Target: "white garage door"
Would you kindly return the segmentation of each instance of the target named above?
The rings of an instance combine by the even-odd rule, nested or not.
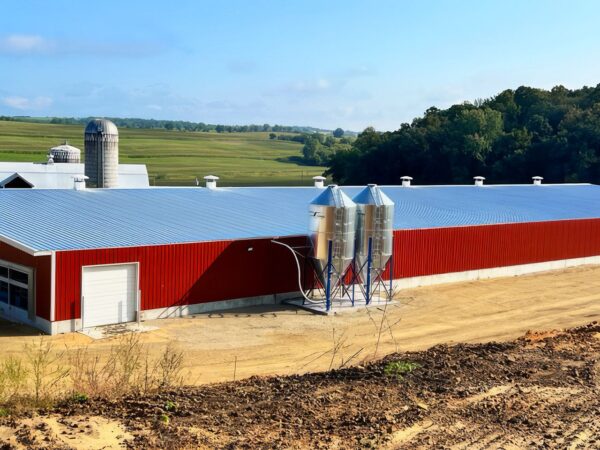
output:
[[[126,322],[135,321],[137,286],[137,264],[124,264],[122,265],[92,266],[83,268],[82,281],[82,308],[83,328]]]

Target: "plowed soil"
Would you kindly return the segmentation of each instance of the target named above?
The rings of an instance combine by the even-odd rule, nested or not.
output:
[[[70,402],[31,417],[0,418],[0,448],[94,448],[92,435],[110,437],[105,448],[124,446],[132,448],[326,448],[343,449],[366,448],[466,448],[476,449],[551,448],[600,448],[600,325],[594,322],[587,326],[564,331],[530,332],[517,340],[499,343],[438,345],[424,351],[396,353],[369,364],[326,372],[282,377],[254,377],[241,381],[179,389],[144,398],[133,396],[112,401],[92,400],[82,404]],[[413,363],[414,370],[404,373],[389,373],[390,362]]]

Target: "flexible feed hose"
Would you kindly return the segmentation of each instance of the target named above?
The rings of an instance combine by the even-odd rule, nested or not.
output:
[[[298,276],[298,284],[299,290],[302,294],[305,300],[311,303],[316,304],[323,303],[323,300],[318,301],[310,298],[306,295],[303,289],[301,279],[301,270],[299,261],[295,251],[292,247],[284,243],[275,240],[271,240],[271,242],[282,246],[290,250],[293,256],[296,263]]]

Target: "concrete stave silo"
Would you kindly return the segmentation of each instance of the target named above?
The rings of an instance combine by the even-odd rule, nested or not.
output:
[[[118,187],[118,166],[119,162],[118,149],[118,130],[115,124],[109,120],[105,119],[94,119],[87,124],[84,135],[85,147],[85,175],[89,177],[88,186],[95,188],[114,188]]]

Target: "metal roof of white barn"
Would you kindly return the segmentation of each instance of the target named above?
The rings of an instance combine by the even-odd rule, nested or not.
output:
[[[16,174],[25,180],[36,189],[73,189],[73,176],[84,174],[84,163],[56,163],[52,164],[44,163],[20,162],[0,162],[0,187],[4,184],[3,182]],[[142,164],[119,164],[119,183],[121,188],[144,188],[149,187],[148,175],[146,166]]]
[[[308,234],[308,204],[323,190],[313,187],[283,188],[177,188],[54,190],[0,189],[0,239],[15,244],[33,253],[38,251],[122,247]],[[600,185],[523,185],[501,186],[488,185],[483,187],[467,186],[443,186],[419,187],[381,186],[383,190],[395,204],[394,229],[411,229],[591,218],[600,218]],[[342,187],[343,191],[351,198],[365,187]]]

